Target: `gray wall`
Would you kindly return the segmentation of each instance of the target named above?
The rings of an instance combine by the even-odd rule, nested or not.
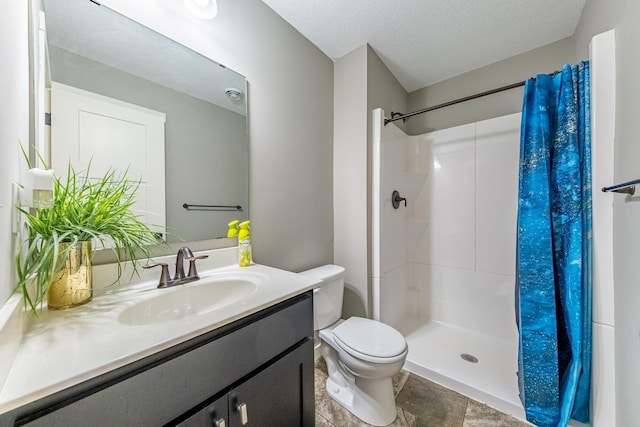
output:
[[[56,47],[50,47],[51,80],[161,112],[166,114],[165,134],[166,210],[169,242],[192,241],[226,236],[228,222],[234,219],[247,219],[248,210],[240,213],[233,211],[187,211],[182,207],[182,203],[238,205],[248,208],[248,141],[245,117],[237,113],[86,58]]]
[[[538,74],[555,72],[564,64],[573,62],[573,42],[568,38],[452,78],[410,93],[408,100],[408,111],[414,111],[525,80]],[[413,117],[408,120],[408,134],[415,135],[519,112],[522,106],[523,88],[518,88],[437,110]]]
[[[616,0],[606,1],[588,0],[580,23],[574,35],[577,59],[586,56],[591,36],[613,28],[616,32],[616,116],[614,158],[615,181],[620,182],[640,178],[640,144],[638,140],[638,101],[640,97],[640,58],[638,51],[640,36],[640,3],[635,0]],[[635,198],[613,196],[614,218],[613,242],[615,308],[616,405],[618,426],[637,425],[640,418],[640,406],[637,401],[640,394],[640,370],[637,357],[640,353],[640,278],[637,265],[640,252],[640,205]]]
[[[204,30],[192,22],[186,31],[177,18],[154,24],[175,38],[247,76],[250,85],[251,199],[255,258],[259,262],[293,270],[299,270],[332,261],[333,234],[332,199],[333,63],[261,2],[252,0],[220,1],[220,6],[243,18],[226,22],[221,20]],[[5,300],[14,284],[12,237],[10,231],[11,205],[10,182],[18,179],[18,138],[26,141],[28,136],[27,27],[27,4],[21,1],[3,3],[0,19],[0,52],[4,65],[0,69],[0,205],[0,300]],[[640,3],[634,0],[587,1],[582,19],[574,36],[575,46],[571,62],[586,58],[588,42],[593,35],[611,28],[616,28],[618,78],[615,160],[617,181],[640,177],[640,145],[637,141],[637,101],[640,97],[640,58],[637,47],[640,36]],[[640,352],[640,275],[635,267],[640,249],[640,205],[617,196],[614,200],[615,223],[614,233],[618,426],[635,425],[640,416],[640,407],[636,401],[640,391],[640,370],[637,365],[637,356]],[[139,2],[109,0],[105,4],[116,4],[145,21],[145,12],[134,10]],[[558,63],[549,68],[528,70],[526,77],[536,73],[553,71]],[[424,100],[412,100],[409,109],[425,107]],[[473,91],[491,88],[481,85],[473,85]],[[457,97],[458,93],[447,95],[445,100]],[[502,75],[497,84],[506,84]],[[423,130],[436,125],[425,124]]]
[[[371,231],[370,185],[371,143],[371,111],[379,107],[384,109],[389,115],[391,111],[406,111],[406,92],[372,49],[366,44],[335,61],[334,124],[334,262],[346,268],[346,285],[343,307],[343,317],[371,315],[370,251]]]
[[[369,112],[368,117],[368,129],[371,129],[371,110],[381,107],[389,118],[392,112],[408,113],[408,94],[402,86],[371,47],[367,45],[367,108]],[[396,125],[406,131],[406,124],[399,120]],[[369,134],[369,146],[371,146],[371,140]]]
[[[295,271],[333,262],[332,140],[333,124],[333,62],[262,2],[253,0],[219,1],[219,16],[212,21],[198,21],[165,8],[182,8],[182,2],[109,0],[102,2],[246,76],[249,83],[250,182],[250,196],[254,258],[256,262]],[[10,230],[10,182],[20,180],[17,168],[18,151],[17,138],[28,141],[28,108],[27,1],[3,3],[0,18],[0,54],[5,65],[0,68],[1,107],[0,126],[0,229],[0,297],[3,302],[13,289],[15,281],[13,265],[14,250]]]
[[[368,261],[367,255],[369,246],[367,213],[368,193],[367,173],[368,169],[367,157],[368,113],[366,101],[367,95],[367,46],[362,46],[335,61],[334,74],[335,85],[334,92],[334,167],[333,171],[334,183],[334,262],[346,268],[343,314],[345,317],[354,316],[367,316],[369,312]]]
[[[248,82],[249,101],[250,175],[249,179],[253,252],[255,262],[294,271],[298,271],[331,262],[333,258],[333,213],[332,196],[333,62],[261,1],[251,0],[218,1],[218,17],[210,21],[197,20],[186,13],[182,2],[108,0],[101,2],[122,13],[245,76]]]
[[[254,261],[296,272],[333,261],[333,215],[332,196],[333,62],[262,2],[254,0],[219,1],[219,14],[215,19],[208,21],[197,20],[187,14],[182,2],[107,0],[102,3],[246,76],[249,87],[250,178],[250,199]]]
[[[259,263],[295,271],[299,271],[333,261],[333,169],[332,165],[333,123],[333,62],[262,2],[253,0],[220,1],[219,7],[228,7],[232,18],[229,27],[220,28],[225,36],[218,40],[230,50],[227,54],[219,56],[219,61],[246,76],[249,83],[250,185],[250,198],[254,260]]]

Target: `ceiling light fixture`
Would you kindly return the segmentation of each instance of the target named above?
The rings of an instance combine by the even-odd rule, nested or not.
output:
[[[217,14],[218,10],[217,5],[217,0],[184,0],[185,5],[189,12],[195,16],[201,19],[210,19],[214,18]]]

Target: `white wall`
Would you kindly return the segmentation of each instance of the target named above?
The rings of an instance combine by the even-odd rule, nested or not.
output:
[[[615,379],[615,322],[613,258],[613,202],[616,197],[614,193],[604,193],[598,190],[614,183],[614,177],[615,105],[616,96],[615,89],[615,30],[594,37],[591,44],[591,75],[592,145],[593,259],[593,279],[592,350],[592,426],[597,427],[615,426],[615,404],[616,400]]]
[[[219,0],[219,15],[213,21],[200,21],[187,15],[181,2],[110,0],[102,2],[246,76],[249,84],[250,182],[250,196],[254,258],[257,262],[294,271],[299,271],[333,261],[332,140],[333,132],[333,62],[262,2],[253,0]],[[0,53],[3,59],[0,75],[2,114],[0,118],[0,210],[0,297],[3,302],[13,287],[13,250],[9,233],[9,182],[17,179],[17,137],[27,142],[28,122],[27,1],[3,2],[0,17]]]
[[[637,397],[640,393],[640,367],[637,362],[640,351],[640,276],[638,269],[638,255],[640,251],[640,204],[637,199],[616,195],[613,199],[613,249],[614,271],[615,316],[616,426],[635,426],[640,418],[640,406],[637,402]],[[640,2],[633,0],[613,0],[605,2],[588,0],[575,34],[576,58],[585,57],[592,36],[610,29],[616,29],[616,113],[614,159],[614,183],[640,178],[640,145],[638,141],[638,100],[640,96],[640,57],[638,53],[638,41],[640,37]]]
[[[28,54],[28,38],[27,31],[28,3],[24,1],[11,1],[2,3],[2,13],[0,13],[0,55],[3,64],[0,70],[0,129],[0,304],[5,302],[15,285],[14,252],[13,237],[11,233],[11,223],[14,209],[11,194],[11,183],[19,180],[18,165],[20,161],[18,139],[27,147],[29,139],[28,119],[29,115]]]

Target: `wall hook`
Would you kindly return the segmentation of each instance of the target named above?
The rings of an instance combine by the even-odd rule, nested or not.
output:
[[[406,208],[407,204],[406,198],[400,196],[400,193],[396,190],[394,190],[392,194],[392,205],[394,209],[398,209],[400,205],[401,202],[404,202],[404,205]]]

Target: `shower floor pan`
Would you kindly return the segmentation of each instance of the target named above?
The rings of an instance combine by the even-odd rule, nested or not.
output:
[[[437,383],[520,419],[525,419],[524,411],[518,395],[517,374],[517,342],[512,342],[496,337],[438,322],[413,319],[406,319],[395,326],[406,338],[410,350],[404,368],[413,373]]]

